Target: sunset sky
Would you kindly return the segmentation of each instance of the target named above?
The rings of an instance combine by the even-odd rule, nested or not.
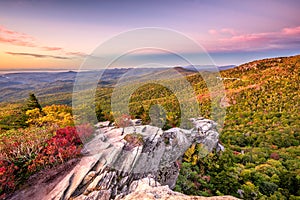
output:
[[[284,56],[300,54],[300,0],[253,0],[249,1],[229,0],[186,0],[144,1],[140,0],[132,1],[127,0],[97,1],[83,1],[75,0],[71,1],[53,0],[46,1],[34,0],[2,0],[0,4],[0,70],[27,69],[77,69],[83,61],[85,57],[92,53],[95,48],[103,42],[121,32],[144,27],[159,27],[171,29],[181,32],[194,40],[206,49],[217,65],[239,64],[256,59],[268,57]],[[135,64],[134,59],[126,63],[120,63],[120,67],[128,67]],[[198,54],[183,47],[181,54]],[[158,61],[164,59],[164,55],[156,55]],[[170,61],[170,65],[176,65],[180,63]]]

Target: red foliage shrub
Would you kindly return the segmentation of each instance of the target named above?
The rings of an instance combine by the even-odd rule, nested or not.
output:
[[[93,132],[94,132],[94,128],[89,124],[88,123],[84,124],[77,126],[76,127],[77,134],[80,138],[83,143],[90,139]]]
[[[20,168],[26,163],[33,158],[40,152],[44,145],[47,140],[53,136],[53,132],[58,129],[54,127],[49,127],[45,128],[43,127],[39,128],[35,127],[29,127],[31,128],[24,129],[10,130],[8,131],[0,137],[0,154],[1,160],[5,160],[15,164]]]
[[[53,129],[48,127],[47,129],[41,128],[32,128],[16,130],[10,134],[9,130],[6,137],[0,138],[1,147],[0,150],[0,199],[5,198],[7,194],[15,190],[15,188],[31,174],[47,166],[53,166],[56,164],[64,162],[71,158],[79,156],[82,145],[81,139],[90,138],[94,131],[92,126],[88,124],[84,124],[76,127],[67,127],[59,129]],[[51,134],[56,130],[56,134]]]
[[[271,152],[270,158],[275,160],[279,160],[280,157],[278,153],[274,152],[272,154]]]
[[[48,128],[40,127],[39,128],[33,127],[23,129],[16,129],[9,130],[2,134],[0,138],[0,199],[4,199],[8,193],[13,192],[18,185],[25,179],[28,178],[28,173],[27,164],[31,162],[41,150],[48,139],[52,137],[52,132],[57,129],[54,127],[46,127]]]
[[[0,161],[0,194],[4,194],[0,196],[0,198],[4,198],[6,193],[7,193],[14,190],[16,184],[15,181],[15,174],[18,168],[18,167],[14,165],[14,164],[7,161],[1,160]]]
[[[57,130],[56,135],[50,139],[46,141],[46,145],[31,163],[28,167],[28,171],[33,172],[47,165],[52,166],[58,163],[61,163],[75,157],[79,156],[80,154],[82,144],[81,137],[88,137],[93,133],[93,128],[89,125],[84,125],[76,127],[67,127]]]

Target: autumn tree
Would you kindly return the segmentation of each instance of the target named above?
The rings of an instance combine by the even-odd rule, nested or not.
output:
[[[60,127],[72,126],[74,124],[73,119],[72,112],[72,108],[65,105],[50,105],[52,106],[47,106],[42,109],[41,111],[37,108],[30,110],[26,110],[26,114],[28,117],[27,123],[31,125],[39,126],[50,125],[56,125]]]

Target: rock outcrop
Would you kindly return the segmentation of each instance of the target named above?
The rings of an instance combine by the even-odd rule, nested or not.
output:
[[[158,199],[163,200],[238,200],[237,198],[230,196],[210,197],[188,196],[181,193],[172,191],[168,186],[160,186],[162,185],[156,183],[154,179],[150,179],[146,178],[140,180],[132,182],[130,189],[129,194],[127,195],[123,198],[120,200],[141,200],[139,199],[148,200],[156,200]]]
[[[171,190],[175,185],[179,172],[179,167],[176,162],[193,143],[202,143],[209,153],[215,148],[220,148],[218,141],[219,134],[216,130],[216,123],[210,120],[202,118],[191,119],[194,128],[188,130],[179,128],[174,128],[164,131],[160,128],[148,125],[141,125],[139,120],[133,121],[132,125],[124,129],[110,126],[108,122],[99,124],[94,137],[90,142],[86,143],[83,152],[85,155],[69,174],[44,198],[47,199],[74,199],[78,200],[97,199],[137,199],[143,195],[143,199],[165,199],[170,197],[178,199],[191,199],[187,196]],[[145,187],[147,179],[149,187]],[[153,192],[147,192],[148,190]]]

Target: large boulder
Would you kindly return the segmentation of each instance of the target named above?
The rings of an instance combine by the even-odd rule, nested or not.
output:
[[[238,200],[237,198],[230,196],[210,197],[188,196],[181,193],[172,191],[167,185],[163,186],[159,184],[158,184],[154,182],[156,181],[151,178],[146,178],[139,180],[132,183],[130,187],[130,193],[121,199],[122,200],[141,200],[139,199],[148,200],[158,200],[156,199],[163,200]]]
[[[85,156],[77,166],[47,195],[45,199],[120,199],[124,197],[126,199],[138,198],[139,194],[142,194],[144,185],[138,186],[139,190],[133,189],[134,184],[145,182],[146,178],[152,181],[157,187],[150,188],[163,199],[169,195],[181,197],[186,200],[186,195],[173,192],[170,189],[174,188],[179,172],[179,168],[176,162],[193,143],[202,143],[208,153],[218,146],[218,141],[219,135],[216,129],[216,123],[210,120],[202,118],[191,118],[193,126],[191,129],[174,128],[164,131],[160,128],[148,125],[141,125],[140,120],[133,121],[132,126],[121,128],[110,126],[110,123],[103,123],[98,125],[99,128],[95,131],[95,136],[89,143],[85,144],[83,152]],[[149,199],[153,199],[149,193]]]

